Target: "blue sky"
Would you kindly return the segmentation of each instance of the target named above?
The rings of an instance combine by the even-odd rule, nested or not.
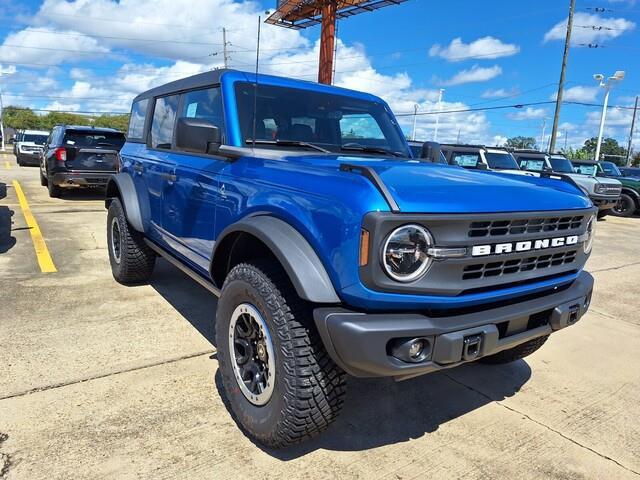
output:
[[[90,111],[127,111],[132,96],[155,85],[222,65],[222,27],[227,27],[231,67],[249,70],[254,59],[256,16],[273,7],[275,1],[247,2],[232,0],[78,0],[16,1],[0,0],[0,72],[4,103],[53,110]],[[340,21],[336,84],[376,93],[388,101],[396,113],[411,113],[418,104],[417,135],[419,139],[433,139],[436,116],[428,113],[436,111],[439,88],[445,89],[441,111],[553,101],[560,68],[568,1],[542,0],[534,2],[492,1],[488,2],[409,0],[404,4]],[[600,0],[593,2],[578,0],[567,76],[566,97],[569,101],[601,104],[603,92],[592,78],[593,73],[613,74],[617,69],[626,71],[626,79],[612,91],[610,102],[628,109],[609,109],[606,133],[627,144],[634,95],[640,94],[640,0]],[[541,137],[544,119],[549,133],[554,109],[550,103],[526,107],[440,114],[439,140],[475,142],[494,144],[514,135]],[[318,26],[298,32],[263,24],[262,71],[313,80],[317,70]],[[560,146],[564,146],[565,131],[568,145],[576,146],[597,133],[600,108],[565,104],[562,109]],[[405,132],[411,134],[413,117],[400,117]],[[595,12],[587,7],[603,7],[606,12]]]

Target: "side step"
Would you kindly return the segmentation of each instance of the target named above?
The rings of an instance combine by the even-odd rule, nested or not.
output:
[[[168,261],[173,265],[219,298],[221,291],[212,282],[190,268],[166,250],[145,237],[146,244],[159,255]]]

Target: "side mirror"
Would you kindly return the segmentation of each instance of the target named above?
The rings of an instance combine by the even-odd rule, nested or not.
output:
[[[478,161],[475,168],[479,170],[487,170],[489,169],[487,164],[479,162]]]
[[[220,128],[208,121],[203,119],[180,117],[178,120],[176,131],[176,148],[195,153],[215,153],[221,144],[221,133]]]
[[[423,144],[420,155],[420,158],[428,162],[436,163],[440,163],[441,150],[440,143],[428,141]]]

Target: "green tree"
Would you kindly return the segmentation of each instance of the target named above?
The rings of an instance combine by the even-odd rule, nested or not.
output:
[[[518,136],[510,138],[506,141],[506,146],[510,148],[525,149],[533,149],[537,148],[535,138],[531,137]]]
[[[640,167],[640,152],[638,152],[633,155],[631,163],[633,167]]]
[[[8,106],[3,109],[3,118],[5,126],[17,129],[31,129],[40,128],[40,119],[31,109],[11,106]]]
[[[612,138],[606,138],[602,140],[601,151],[601,155],[626,156],[626,149],[618,144],[618,141]],[[583,147],[579,151],[581,156],[580,158],[594,159],[597,146],[597,137],[593,137],[586,140]],[[616,160],[615,157],[609,160]]]
[[[93,124],[97,127],[101,127],[114,128],[121,131],[126,132],[128,128],[129,118],[129,114],[125,114],[121,115],[103,115],[96,117]]]

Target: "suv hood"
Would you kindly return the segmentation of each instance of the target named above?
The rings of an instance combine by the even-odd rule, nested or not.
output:
[[[359,175],[363,182],[371,183],[364,176],[354,172],[341,172],[338,166],[343,163],[354,165],[371,167],[378,175],[397,203],[402,213],[485,213],[527,211],[545,211],[592,208],[591,201],[569,183],[560,180],[508,174],[488,171],[473,171],[454,166],[420,162],[345,156],[314,156],[291,157],[292,163],[308,162],[310,167],[331,170],[334,175]],[[354,196],[356,192],[345,192]]]

